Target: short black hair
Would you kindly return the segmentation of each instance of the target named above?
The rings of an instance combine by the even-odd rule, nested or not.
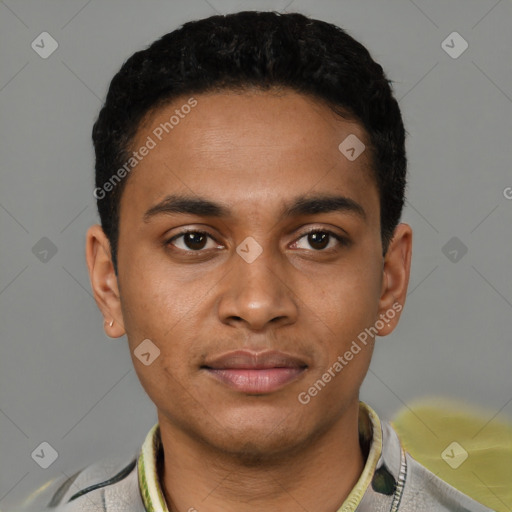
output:
[[[366,48],[338,26],[297,13],[246,11],[225,15],[216,15],[203,19],[188,22],[152,43],[149,47],[132,55],[112,79],[105,102],[93,127],[92,135],[96,158],[95,194],[102,227],[110,243],[114,268],[117,274],[120,200],[127,177],[114,186],[104,187],[131,156],[131,145],[145,116],[179,97],[211,91],[286,88],[313,97],[326,104],[337,114],[356,120],[364,129],[368,138],[373,173],[379,191],[382,247],[385,254],[403,210],[406,176],[405,132],[398,103],[392,94],[391,84],[380,65],[374,61]]]

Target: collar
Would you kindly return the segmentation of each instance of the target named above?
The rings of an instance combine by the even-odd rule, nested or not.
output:
[[[368,453],[365,465],[358,481],[340,508],[337,512],[354,512],[360,503],[374,476],[378,462],[382,453],[382,426],[377,414],[367,404],[360,402],[358,427],[361,446]],[[158,472],[159,462],[163,449],[160,434],[159,424],[157,423],[149,431],[142,446],[138,459],[138,475],[139,485],[146,512],[169,512],[165,500],[161,486]]]

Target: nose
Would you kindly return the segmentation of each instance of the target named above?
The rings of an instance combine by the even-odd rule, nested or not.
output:
[[[278,255],[271,255],[269,251],[263,251],[255,260],[249,263],[234,252],[231,270],[223,281],[223,285],[218,306],[218,315],[223,323],[235,326],[243,324],[252,331],[262,331],[270,326],[285,325],[293,323],[297,320],[298,311],[297,302],[289,275],[286,271],[285,262],[280,259]]]

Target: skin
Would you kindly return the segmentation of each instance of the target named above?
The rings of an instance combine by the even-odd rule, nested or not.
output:
[[[170,510],[230,511],[293,510],[337,511],[357,481],[365,463],[357,437],[359,389],[370,364],[373,339],[306,406],[297,400],[348,349],[354,339],[396,303],[404,304],[408,285],[413,235],[409,225],[399,224],[384,258],[382,254],[378,191],[370,168],[369,147],[353,162],[339,152],[338,145],[351,133],[367,144],[366,133],[358,123],[345,120],[316,100],[287,90],[236,93],[228,92],[195,95],[198,104],[131,172],[121,199],[117,277],[113,269],[109,242],[98,224],[87,230],[86,254],[92,288],[105,320],[105,332],[111,337],[127,336],[135,369],[143,386],[157,408],[165,457],[160,479]],[[200,367],[209,358],[239,348],[280,350],[304,359],[309,367],[296,379],[273,393],[251,395],[224,386]],[[233,215],[222,219],[190,214],[158,214],[144,222],[144,213],[167,196],[176,193],[203,197],[229,206]],[[300,195],[341,194],[361,204],[365,218],[348,211],[337,211],[280,218],[281,209]],[[139,148],[159,123],[166,121],[189,98],[183,98],[154,112],[139,129],[133,148]],[[181,238],[165,243],[185,228],[206,230],[214,239],[206,238],[199,255]],[[150,366],[143,365],[132,353],[148,337],[161,352]],[[311,242],[307,229],[329,230],[350,240],[346,246],[331,237],[324,248]],[[250,264],[235,251],[247,237],[253,237],[264,251]],[[381,337],[392,332],[400,319],[399,313],[378,332]]]

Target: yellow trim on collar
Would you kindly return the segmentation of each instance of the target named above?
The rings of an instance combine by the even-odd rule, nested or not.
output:
[[[169,512],[160,483],[160,479],[157,470],[157,453],[162,449],[159,426],[158,422],[149,431],[142,446],[138,461],[138,479],[142,499],[147,512]],[[358,481],[341,507],[337,512],[354,512],[371,482],[373,476],[382,451],[382,433],[380,421],[376,413],[366,403],[360,402],[360,409],[359,432],[360,437],[371,437],[370,449],[366,463]],[[367,432],[365,418],[370,420],[372,432]]]
[[[142,446],[138,461],[138,477],[140,490],[146,512],[169,512],[166,503],[160,484],[159,476],[157,470],[157,455],[161,447],[161,441],[159,425],[157,422],[148,433]]]
[[[361,501],[363,496],[371,482],[375,472],[377,463],[382,453],[382,432],[380,420],[377,414],[364,402],[360,402],[359,434],[364,436],[364,421],[360,420],[362,415],[366,415],[370,420],[372,429],[370,450],[363,470],[356,484],[337,512],[354,512]]]

